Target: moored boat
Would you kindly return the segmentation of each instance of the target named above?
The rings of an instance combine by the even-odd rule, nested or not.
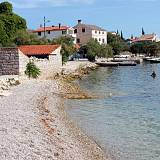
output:
[[[151,58],[153,59],[149,59],[150,63],[160,63],[160,58]]]
[[[97,62],[96,64],[102,67],[116,67],[120,64],[117,62]]]
[[[127,61],[129,62],[125,61],[127,62],[119,62],[119,66],[136,66],[138,64],[132,61]]]

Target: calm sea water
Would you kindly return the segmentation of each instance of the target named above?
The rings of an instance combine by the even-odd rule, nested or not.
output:
[[[89,137],[93,138],[107,153],[114,155],[114,159],[119,160],[160,160],[160,64],[155,64],[154,66],[150,64],[142,64],[135,67],[102,68],[97,69],[85,77],[81,80],[77,82],[83,88],[99,96],[101,98],[90,100],[72,100],[66,101],[67,105],[66,109],[69,115]],[[154,79],[150,76],[153,68],[155,69],[158,77]]]

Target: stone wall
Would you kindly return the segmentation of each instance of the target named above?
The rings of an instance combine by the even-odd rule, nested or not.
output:
[[[0,76],[3,75],[18,75],[19,73],[19,58],[18,49],[16,48],[0,48]]]

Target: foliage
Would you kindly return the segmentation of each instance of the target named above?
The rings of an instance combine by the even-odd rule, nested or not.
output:
[[[97,54],[98,57],[109,58],[113,57],[113,51],[111,46],[109,45],[102,44],[100,48],[100,51],[98,55]]]
[[[118,35],[120,34],[114,35],[112,33],[108,33],[107,41],[110,46],[111,46],[113,50],[113,54],[115,55],[120,54],[120,52],[124,51],[128,51],[129,49],[129,47],[127,43],[123,37],[123,33],[121,31],[121,37]]]
[[[142,35],[145,35],[144,29],[142,27]]]
[[[141,53],[145,54],[149,56],[156,56],[158,52],[160,49],[160,45],[158,43],[154,42],[145,42],[141,43],[136,43],[132,45],[131,44],[130,50],[131,52],[136,54]]]
[[[39,76],[41,72],[39,68],[34,64],[35,63],[30,61],[27,65],[26,67],[25,74],[30,78],[38,78],[38,76]]]
[[[96,40],[92,39],[87,43],[87,44],[82,46],[79,51],[79,55],[80,54],[86,57],[86,59],[87,57],[89,61],[95,61],[96,56],[97,57],[106,58],[113,57],[113,51],[111,46],[109,45],[104,44],[100,45]]]
[[[86,44],[87,51],[86,55],[87,53],[87,58],[91,61],[95,61],[95,57],[99,54],[101,49],[100,45],[96,40],[92,39]]]
[[[8,14],[12,13],[13,8],[11,3],[7,2],[4,2],[0,3],[0,14],[3,13],[7,13]]]
[[[43,38],[39,39],[41,38],[38,38],[38,36],[32,33],[27,32],[29,31],[23,30],[18,30],[13,38],[13,42],[17,45],[38,45],[45,44],[49,44],[51,43],[50,40]]]
[[[62,62],[63,64],[67,62],[69,58],[69,56],[75,53],[76,51],[76,49],[74,43],[73,44],[74,39],[70,36],[63,36],[56,39],[53,39],[52,44],[60,44],[62,47],[61,52],[62,58]]]
[[[0,35],[3,35],[1,36],[0,37],[0,42],[2,45],[3,46],[9,46],[14,43],[13,42],[12,39],[14,35],[15,35],[18,30],[26,29],[27,27],[26,28],[26,23],[25,19],[24,19],[12,12],[12,4],[11,4],[7,2],[3,2],[1,3],[0,4]]]
[[[123,33],[121,30],[121,39],[124,40]]]

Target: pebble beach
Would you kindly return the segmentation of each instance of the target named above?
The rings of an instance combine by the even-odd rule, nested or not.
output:
[[[69,120],[64,110],[63,101],[65,100],[61,93],[65,94],[65,90],[59,85],[61,83],[56,80],[28,80],[23,83],[15,87],[12,87],[10,91],[11,95],[4,97],[0,97],[0,143],[0,160],[19,160],[23,159],[28,160],[108,160],[107,156],[103,152],[99,146],[93,141],[86,136],[71,120]]]

